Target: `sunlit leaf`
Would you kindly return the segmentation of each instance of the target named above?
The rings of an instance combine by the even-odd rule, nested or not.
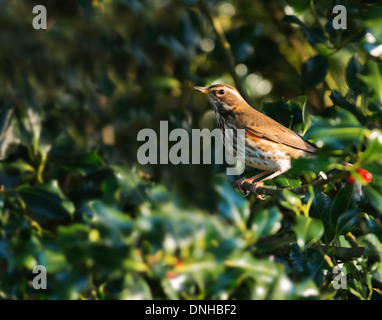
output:
[[[382,101],[382,81],[381,70],[380,65],[379,65],[374,61],[369,61],[366,65],[365,63],[364,70],[365,68],[364,74],[358,76],[368,87],[368,88],[372,89],[371,91],[374,97],[381,103]]]
[[[281,227],[281,214],[274,206],[273,208],[256,213],[250,223],[250,227],[253,232],[253,236],[255,241],[261,237],[273,234]]]
[[[216,186],[215,184],[215,189],[220,196],[220,200],[218,206],[220,213],[225,217],[237,225],[239,229],[244,230],[245,228],[246,219],[248,218],[249,214],[248,202],[243,198],[241,194],[232,188],[229,184],[226,179],[218,178]]]
[[[288,0],[287,2],[289,6],[291,6],[295,11],[300,12],[309,7],[310,5],[310,0]]]
[[[316,218],[306,217],[302,215],[296,216],[296,224],[293,228],[296,234],[297,240],[297,244],[302,248],[319,240],[324,232],[324,226],[321,220],[319,220]]]

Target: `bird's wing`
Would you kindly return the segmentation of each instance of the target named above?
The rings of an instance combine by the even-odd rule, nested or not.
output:
[[[252,134],[257,135],[255,136],[260,137],[298,149],[311,153],[315,152],[317,149],[317,147],[310,143],[303,140],[301,136],[285,127],[271,118],[251,108],[253,111],[251,116],[247,117],[242,117],[242,126]]]

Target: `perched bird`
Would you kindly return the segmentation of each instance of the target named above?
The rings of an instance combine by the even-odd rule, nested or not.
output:
[[[245,163],[250,166],[265,171],[255,176],[248,178],[243,178],[237,181],[238,187],[242,193],[243,182],[253,184],[251,190],[258,198],[263,199],[264,197],[256,193],[256,188],[262,187],[264,181],[272,179],[285,172],[291,168],[291,158],[298,158],[315,152],[318,148],[310,143],[303,140],[301,136],[280,124],[271,118],[253,108],[246,102],[235,88],[229,85],[223,84],[216,84],[209,87],[194,87],[194,89],[207,95],[213,106],[216,116],[218,125],[224,134],[225,129],[245,129]],[[252,183],[253,181],[262,177],[269,173],[273,173],[262,180]]]

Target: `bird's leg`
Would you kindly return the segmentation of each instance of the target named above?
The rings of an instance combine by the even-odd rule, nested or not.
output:
[[[257,182],[253,183],[252,187],[250,190],[250,192],[254,193],[258,199],[265,200],[265,196],[257,194],[256,191],[257,188],[259,187],[263,187],[264,183],[264,181],[272,179],[278,176],[279,175],[284,173],[286,171],[282,171],[280,170],[275,172],[269,176]]]
[[[245,177],[240,179],[236,182],[240,191],[245,194],[247,193],[242,189],[242,184],[245,182],[252,184],[253,181],[261,177],[262,177],[267,174],[271,172],[268,171],[264,171],[254,176],[249,178],[245,178]]]

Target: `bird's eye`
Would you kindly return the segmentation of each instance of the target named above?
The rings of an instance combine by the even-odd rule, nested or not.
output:
[[[224,89],[222,89],[218,91],[219,96],[220,95],[224,95],[226,93]]]

